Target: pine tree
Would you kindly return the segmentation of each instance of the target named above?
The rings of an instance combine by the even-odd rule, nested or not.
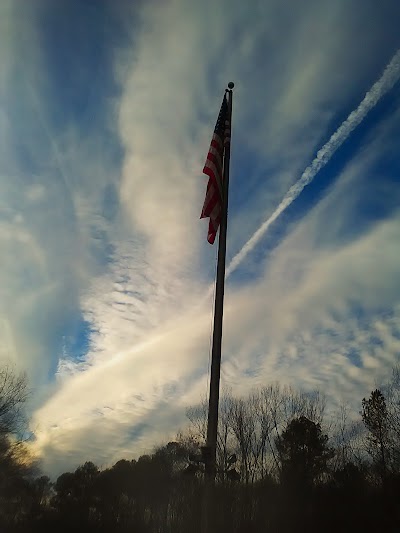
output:
[[[379,389],[372,391],[369,399],[364,398],[362,401],[362,419],[369,433],[367,438],[368,444],[368,451],[373,458],[377,466],[383,482],[385,481],[388,472],[390,448],[390,435],[388,419],[388,412],[384,395]]]
[[[310,487],[327,471],[327,463],[333,454],[327,443],[328,437],[322,433],[320,425],[313,422],[304,416],[302,416],[291,421],[276,443],[277,448],[281,461],[281,481],[285,484],[293,487],[299,489]]]

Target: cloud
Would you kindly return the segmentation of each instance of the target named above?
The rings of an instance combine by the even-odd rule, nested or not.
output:
[[[299,179],[289,190],[281,202],[272,214],[261,225],[230,262],[227,269],[227,275],[234,271],[248,254],[257,244],[271,225],[285,209],[291,205],[301,193],[306,186],[310,184],[317,174],[329,161],[336,151],[362,121],[368,113],[379,101],[387,92],[391,90],[400,77],[400,49],[394,56],[385,69],[383,74],[374,84],[366,94],[359,106],[353,111],[349,115],[330,138],[328,142],[318,151],[316,156],[312,162],[304,171]]]
[[[399,217],[395,212],[379,223],[361,230],[349,240],[340,238],[340,233],[331,233],[327,242],[319,240],[321,227],[329,229],[332,208],[344,225],[353,220],[355,202],[365,202],[356,185],[377,157],[386,157],[380,146],[391,131],[390,124],[368,145],[357,160],[346,167],[328,193],[288,235],[277,247],[264,265],[263,275],[242,286],[228,285],[225,314],[224,351],[221,386],[230,388],[236,394],[244,394],[252,387],[278,381],[311,390],[318,387],[327,393],[331,406],[343,400],[350,402],[356,410],[359,402],[378,381],[384,380],[396,356],[400,335],[398,297]],[[108,305],[99,312],[108,327],[97,339],[98,345],[91,361],[75,375],[66,377],[59,390],[35,415],[37,444],[46,459],[45,465],[51,471],[61,471],[82,456],[82,440],[88,432],[96,438],[89,448],[91,456],[106,464],[122,456],[128,457],[147,452],[153,443],[173,438],[176,430],[184,424],[185,408],[205,396],[207,389],[207,344],[211,317],[205,306],[200,309],[192,299],[193,311],[173,312],[170,322],[141,329],[148,332],[130,348],[128,328],[137,326],[138,318],[129,311],[129,303],[135,308],[136,296],[122,290],[117,295],[102,285],[102,291]],[[132,269],[128,268],[110,274],[108,281],[127,278]],[[123,309],[112,305],[125,294]],[[60,406],[67,406],[63,411],[64,424],[59,415]],[[122,326],[124,319],[129,319],[126,329]],[[98,318],[93,323],[101,324]]]
[[[68,62],[60,69],[61,55],[49,55],[48,50],[65,50],[56,36],[64,30],[55,11],[53,42],[45,31],[46,6],[24,18],[18,10],[13,12],[13,41],[0,49],[8,61],[0,109],[0,125],[7,141],[1,145],[1,235],[2,258],[0,278],[4,293],[0,317],[8,349],[29,372],[36,392],[32,425],[46,471],[56,473],[90,458],[102,465],[147,451],[156,443],[171,438],[185,421],[185,408],[207,393],[212,298],[204,300],[215,265],[215,251],[205,243],[206,226],[198,220],[206,184],[201,170],[225,84],[232,79],[236,83],[234,117],[229,251],[233,255],[273,211],[309,162],[317,147],[324,144],[382,70],[396,47],[393,38],[379,39],[394,22],[355,2],[350,10],[347,2],[253,2],[251,8],[237,0],[219,3],[176,0],[172,2],[146,2],[133,12],[117,7],[121,33],[132,27],[129,44],[123,36],[103,37],[113,63],[100,62],[101,79],[90,68],[97,57],[71,52],[91,49],[99,34],[89,29],[68,44]],[[332,396],[365,394],[373,380],[382,377],[398,349],[397,266],[398,218],[388,168],[379,172],[381,154],[396,153],[396,121],[384,116],[363,150],[352,152],[353,162],[344,167],[316,205],[296,224],[286,219],[287,235],[271,233],[268,248],[260,246],[245,260],[227,287],[222,380],[238,394],[276,379],[309,388],[321,386]],[[363,217],[361,208],[372,200],[360,192],[367,178],[384,206],[391,195],[394,204],[377,218]],[[90,96],[78,80],[93,77]],[[91,20],[108,27],[101,8]],[[365,17],[381,21],[372,33]],[[19,81],[17,72],[26,72],[28,83]]]
[[[1,69],[0,100],[1,155],[0,170],[0,241],[2,260],[0,268],[1,291],[0,312],[1,331],[7,340],[3,356],[13,360],[28,372],[33,388],[46,386],[48,381],[52,379],[62,351],[63,339],[66,335],[73,335],[81,313],[81,295],[92,275],[101,273],[107,260],[109,240],[110,224],[103,210],[104,192],[117,187],[118,161],[112,161],[111,144],[102,113],[97,117],[97,124],[103,123],[103,129],[88,139],[78,124],[70,124],[67,107],[55,121],[54,104],[56,96],[52,91],[54,73],[47,64],[47,50],[43,45],[44,38],[41,26],[44,3],[39,2],[20,9],[17,4],[2,5],[2,23],[6,28],[1,34],[1,49],[6,57]],[[101,110],[107,118],[109,111],[105,105]],[[43,396],[35,393],[35,401]]]

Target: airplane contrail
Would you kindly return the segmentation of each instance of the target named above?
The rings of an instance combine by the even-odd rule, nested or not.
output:
[[[45,118],[40,101],[32,84],[28,80],[27,84],[26,82],[31,99],[32,103],[34,109],[37,114],[39,121],[47,138],[58,169],[66,187],[70,194],[72,195],[72,189],[69,176],[64,164],[62,158],[58,145],[55,139]]]
[[[232,259],[229,264],[226,271],[226,276],[230,275],[253,249],[267,231],[269,227],[279,216],[301,193],[305,187],[311,183],[317,174],[328,162],[336,151],[348,137],[355,128],[359,125],[369,112],[378,102],[394,85],[400,79],[400,50],[399,48],[385,69],[382,75],[372,86],[356,109],[352,111],[323,147],[318,152],[311,164],[306,168],[297,182],[293,184],[271,216],[263,222],[241,249]]]

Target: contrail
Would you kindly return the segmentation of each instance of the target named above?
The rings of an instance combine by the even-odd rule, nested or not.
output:
[[[270,226],[289,205],[298,197],[305,187],[311,183],[316,175],[327,163],[335,152],[343,143],[355,128],[359,125],[369,112],[378,102],[394,85],[400,79],[400,48],[388,64],[379,80],[375,82],[356,109],[352,111],[341,125],[322,148],[318,152],[311,164],[306,168],[297,182],[288,191],[281,202],[269,218],[262,223],[261,225],[244,245],[238,253],[233,257],[226,270],[226,276],[230,275],[257,244]]]
[[[42,107],[39,101],[39,99],[31,83],[28,80],[27,85],[32,101],[33,107],[39,119],[41,125],[46,136],[48,140],[58,169],[66,187],[70,194],[72,195],[72,189],[69,177],[65,167],[63,163],[59,148],[57,142],[56,142],[42,111]]]

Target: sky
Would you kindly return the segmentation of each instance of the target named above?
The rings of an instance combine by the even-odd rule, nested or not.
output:
[[[345,402],[359,410],[362,398],[387,378],[400,353],[400,65],[399,4],[397,0],[248,0],[155,0],[131,2],[123,0],[1,0],[0,17],[0,361],[11,361],[28,375],[31,392],[28,407],[32,443],[45,471],[54,475],[90,460],[104,467],[122,458],[134,458],[171,439],[186,425],[185,410],[207,396],[208,388],[213,292],[217,247],[206,243],[207,222],[199,219],[207,181],[202,169],[226,84],[234,80],[227,268],[221,386],[241,396],[253,389],[276,381],[309,391],[321,389],[332,406]]]

